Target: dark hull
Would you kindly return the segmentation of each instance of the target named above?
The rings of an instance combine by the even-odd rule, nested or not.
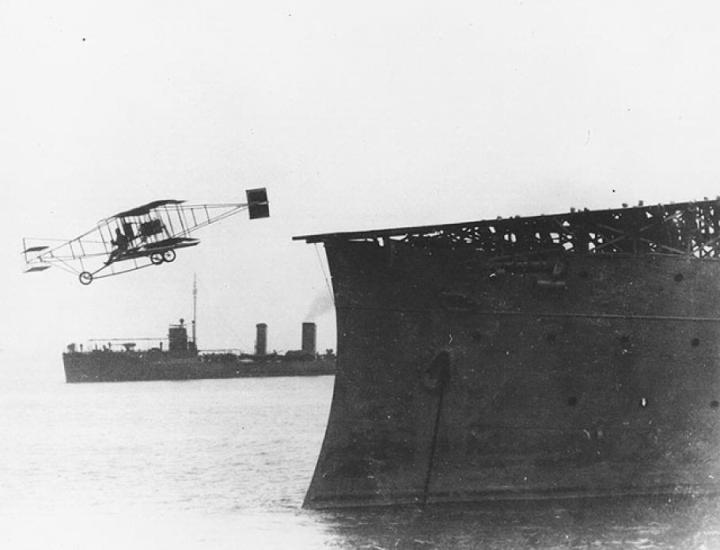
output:
[[[328,428],[305,505],[314,508],[391,504],[684,493],[705,494],[720,491],[720,376],[720,261],[667,254],[561,254],[561,263],[551,259],[498,263],[496,256],[465,248],[450,249],[396,242],[327,237],[324,241],[333,278],[338,322],[338,368]]]
[[[82,353],[63,353],[63,360],[67,383],[143,381],[158,380],[180,380],[288,376],[314,376],[335,374],[335,363],[334,359],[258,361],[249,362],[230,359],[213,361],[203,360],[199,356],[181,357],[146,357],[139,353],[107,352],[98,351]]]

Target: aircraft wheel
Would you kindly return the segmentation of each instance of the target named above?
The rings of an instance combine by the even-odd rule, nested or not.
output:
[[[167,250],[163,253],[163,260],[168,263],[174,261],[176,257],[176,253],[174,250],[171,249]]]
[[[164,259],[162,254],[158,252],[150,254],[150,260],[152,264],[158,265],[162,263],[163,263]]]
[[[79,274],[79,280],[81,284],[85,285],[89,285],[93,280],[93,275],[86,271],[84,271]]]

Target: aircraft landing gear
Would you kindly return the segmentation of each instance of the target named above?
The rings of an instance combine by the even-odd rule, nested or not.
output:
[[[81,284],[85,285],[89,285],[93,280],[93,276],[90,272],[84,271],[79,274],[79,280]]]
[[[173,249],[169,249],[162,252],[155,252],[149,255],[151,263],[155,265],[159,265],[165,262],[170,263],[176,259],[176,253]]]

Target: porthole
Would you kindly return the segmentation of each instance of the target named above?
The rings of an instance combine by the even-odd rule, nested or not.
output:
[[[674,277],[674,281],[679,283],[680,282],[684,279],[684,277],[682,273],[677,273]]]

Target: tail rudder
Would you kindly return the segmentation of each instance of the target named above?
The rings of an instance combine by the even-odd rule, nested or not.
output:
[[[249,218],[251,219],[264,218],[269,217],[269,205],[266,188],[258,188],[246,190],[246,195],[248,204]]]

